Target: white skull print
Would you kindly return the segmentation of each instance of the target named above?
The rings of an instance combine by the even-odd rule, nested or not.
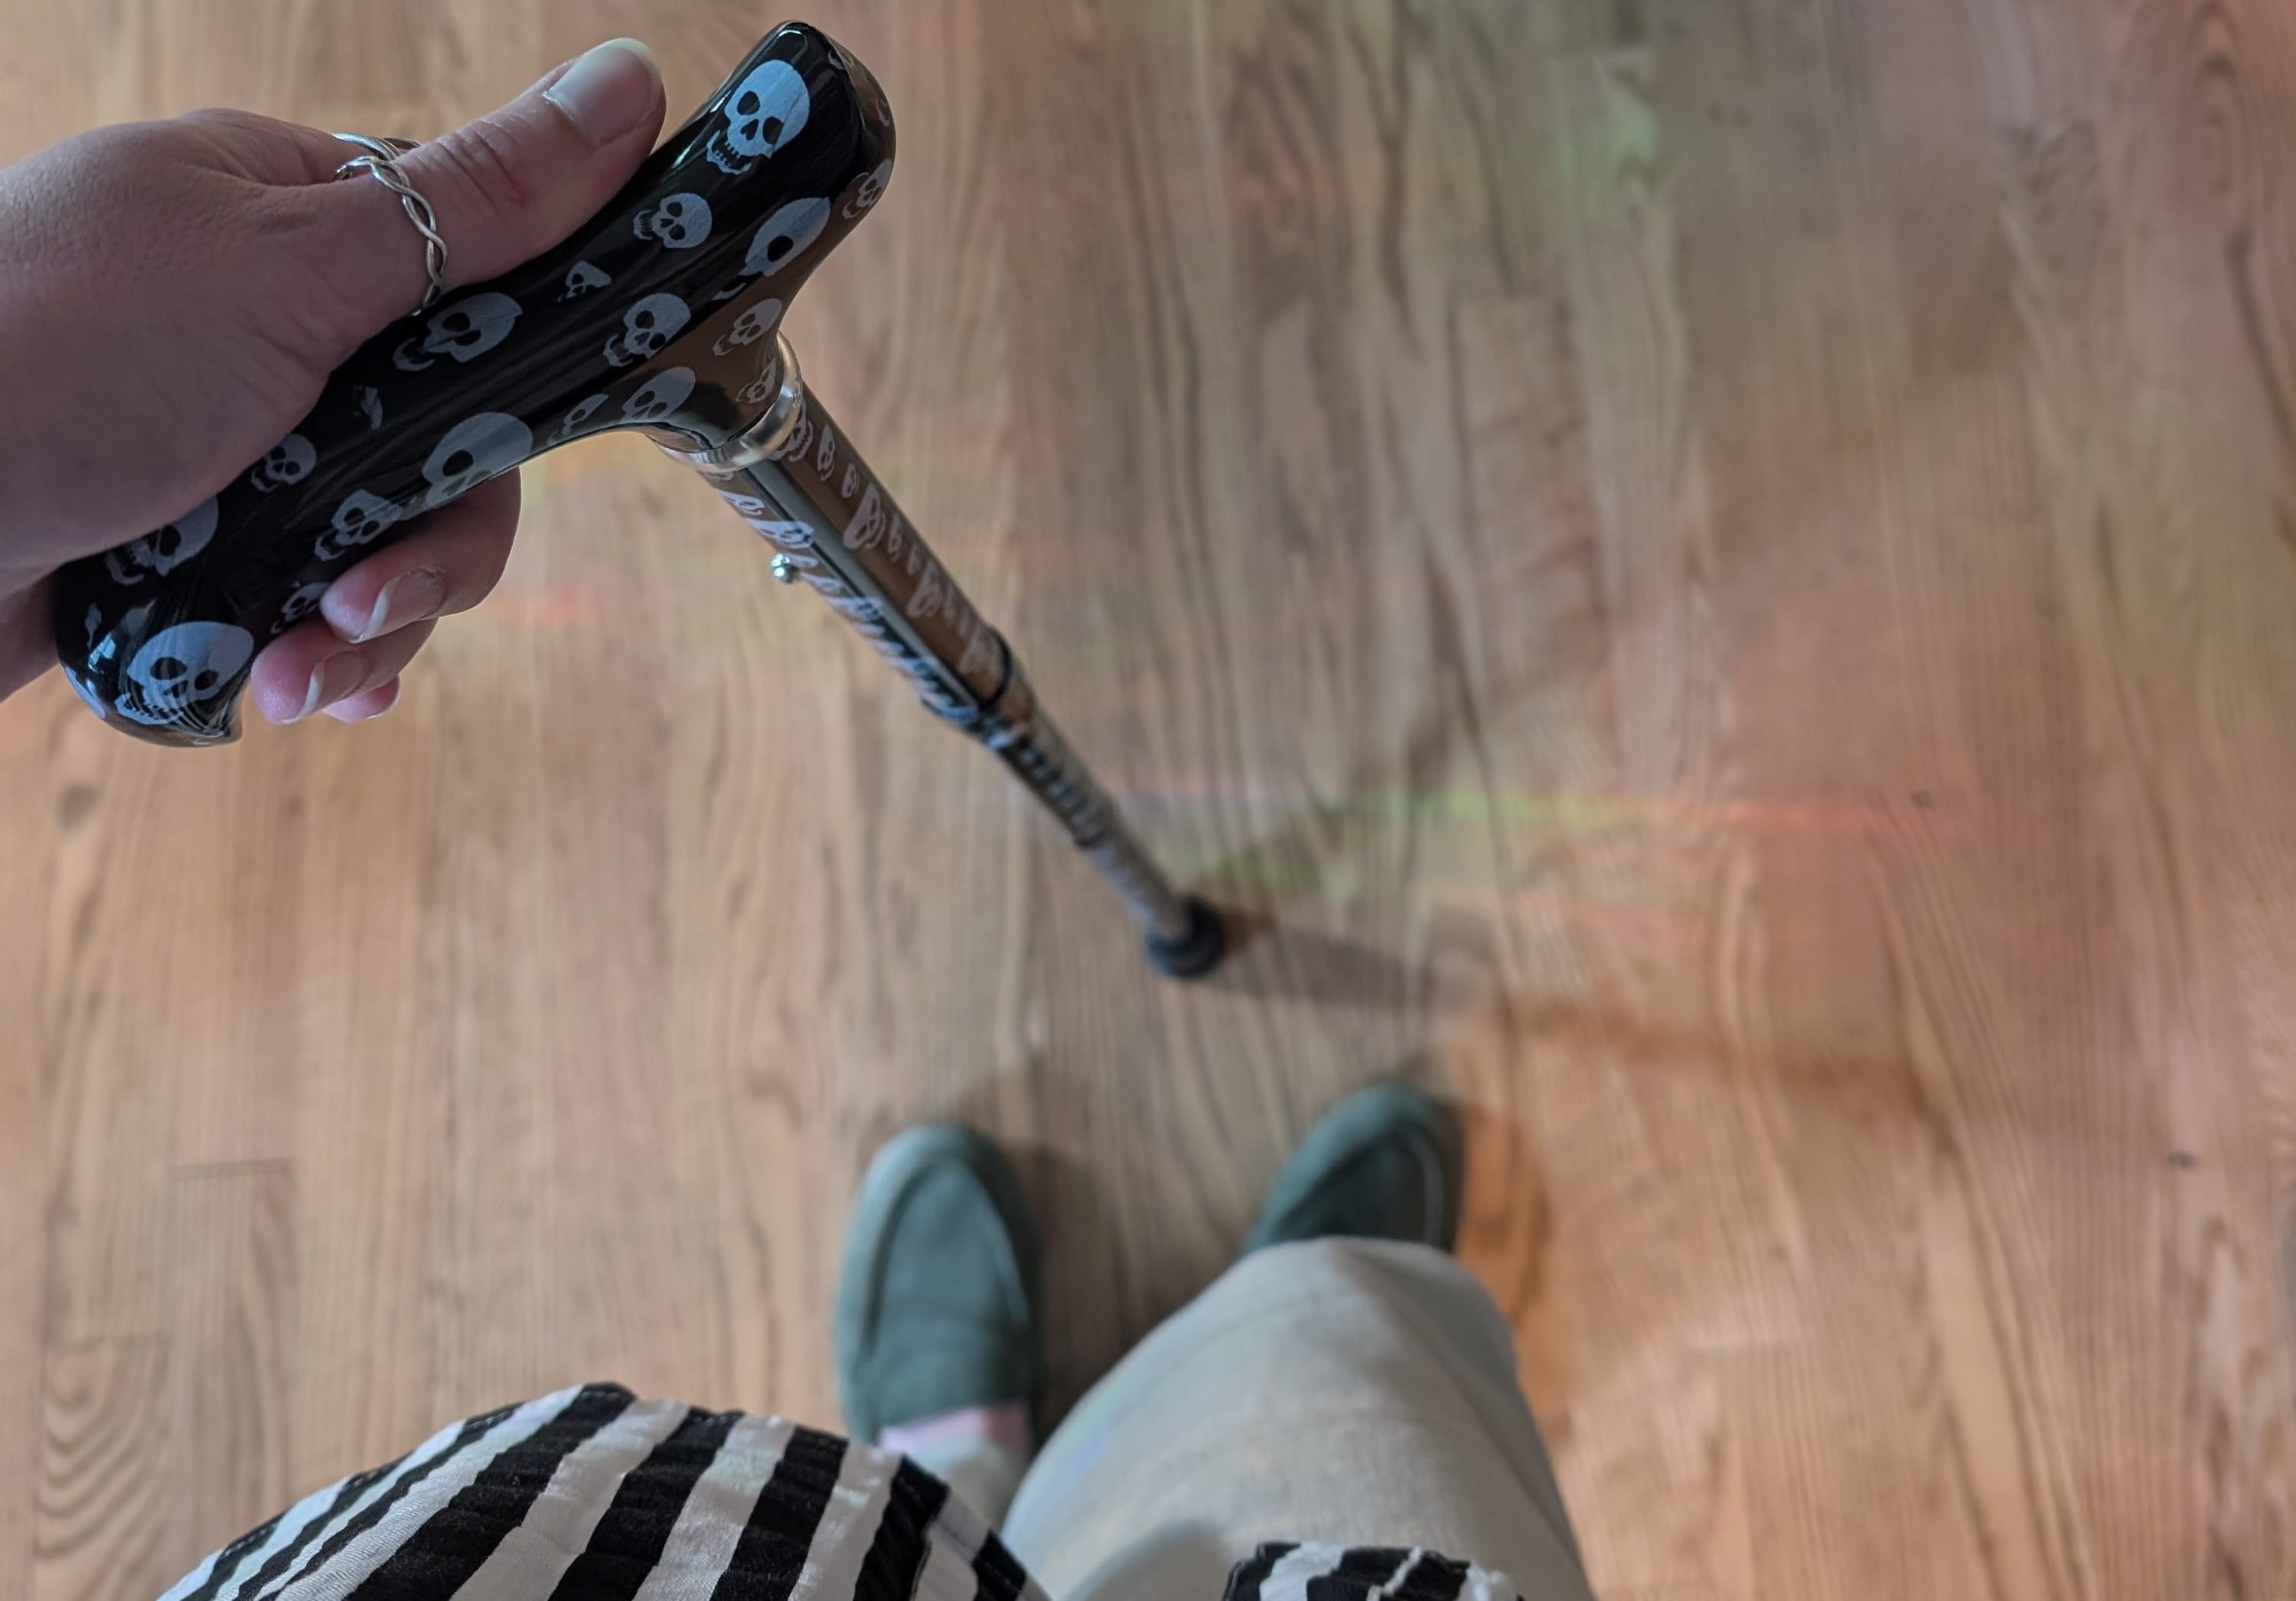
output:
[[[562,291],[559,298],[561,302],[574,300],[610,284],[612,281],[609,275],[587,261],[577,261],[569,269],[564,278]]]
[[[678,192],[665,198],[654,208],[638,214],[633,222],[633,230],[639,239],[654,241],[669,250],[685,250],[699,246],[709,237],[714,221],[709,203],[700,194]]]
[[[823,198],[790,201],[768,218],[753,238],[745,260],[744,272],[752,275],[772,275],[814,242],[822,232],[832,214],[831,201]]]
[[[332,562],[352,550],[371,543],[403,518],[402,508],[364,489],[352,492],[336,508],[330,528],[320,535],[313,548],[314,560]]]
[[[652,375],[643,386],[625,401],[621,414],[626,421],[641,424],[657,422],[685,403],[696,385],[693,373],[683,366],[667,369]]]
[[[757,517],[745,519],[749,526],[778,546],[787,550],[803,553],[814,550],[815,543],[810,526],[804,521],[773,518]]]
[[[780,320],[783,310],[783,301],[768,297],[742,310],[730,328],[713,343],[713,353],[722,357],[729,354],[734,349],[749,347],[772,331]]]
[[[212,538],[217,524],[217,503],[211,497],[168,525],[106,554],[105,563],[114,581],[125,587],[140,583],[146,576],[163,576],[205,548]]]
[[[124,670],[117,710],[130,720],[155,727],[181,723],[193,702],[212,697],[250,661],[255,645],[251,634],[234,625],[212,620],[177,623],[152,636],[133,656]]]
[[[882,197],[889,183],[893,163],[888,158],[862,180],[852,198],[843,209],[841,215],[849,220],[854,219],[874,206]]]
[[[507,294],[488,291],[464,299],[432,313],[419,341],[411,336],[394,351],[393,365],[408,373],[425,370],[444,357],[463,365],[496,349],[508,338],[522,310],[518,302]]]
[[[724,126],[712,133],[705,152],[708,160],[731,176],[745,176],[758,160],[770,157],[796,137],[808,121],[811,100],[803,77],[786,62],[770,61],[762,62],[743,78],[724,103]]]
[[[317,461],[316,449],[305,437],[291,432],[268,453],[248,474],[248,483],[258,492],[268,494],[276,489],[299,483],[310,472]]]
[[[602,392],[586,397],[570,410],[549,437],[549,443],[555,445],[566,442],[605,405],[609,396]]]
[[[303,584],[292,592],[283,605],[280,615],[272,625],[270,632],[275,637],[299,623],[316,611],[330,585],[329,580],[322,579]]]
[[[772,515],[776,509],[759,497],[721,489],[721,497],[751,528],[779,546],[800,552],[809,551],[813,545],[810,529],[807,523],[779,519]]]
[[[627,366],[658,354],[685,327],[690,316],[687,306],[678,296],[664,292],[647,296],[632,305],[624,315],[624,331],[610,338],[604,349],[604,357],[613,367]]]
[[[801,401],[800,415],[779,448],[770,453],[770,459],[804,461],[812,448],[815,438],[816,425],[812,418],[803,411]]]
[[[447,432],[424,462],[423,474],[430,486],[423,503],[433,509],[451,501],[480,482],[510,470],[533,453],[531,431],[517,418],[503,413],[480,413],[463,421]]]

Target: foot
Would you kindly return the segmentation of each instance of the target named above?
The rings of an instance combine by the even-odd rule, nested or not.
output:
[[[996,1148],[970,1129],[943,1125],[914,1129],[887,1144],[865,1178],[848,1236],[834,1318],[839,1382],[849,1428],[856,1438],[875,1441],[888,1431],[964,1413],[1031,1405],[1044,1369],[1037,1308],[1039,1247],[1016,1180]]]
[[[1420,1091],[1394,1083],[1362,1090],[1330,1112],[1308,1135],[1280,1170],[1246,1245],[1246,1251],[1322,1237],[1342,1236],[1406,1241],[1450,1251],[1456,1243],[1464,1178],[1462,1127],[1454,1110]]]

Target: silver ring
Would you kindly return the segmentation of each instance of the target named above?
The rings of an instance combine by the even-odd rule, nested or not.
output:
[[[370,174],[398,196],[408,218],[424,240],[428,287],[416,310],[418,314],[430,310],[444,293],[447,248],[430,202],[416,190],[400,168],[398,157],[416,147],[414,142],[394,138],[378,138],[358,134],[337,133],[333,136],[366,152],[345,161],[336,171],[338,180],[361,173]]]

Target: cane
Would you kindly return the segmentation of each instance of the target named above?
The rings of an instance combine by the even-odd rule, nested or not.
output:
[[[906,677],[928,708],[985,743],[1053,814],[1139,922],[1151,962],[1171,977],[1201,977],[1225,955],[1225,931],[1209,903],[1175,889],[1046,713],[1016,655],[957,586],[803,381],[779,324],[793,293],[883,194],[893,162],[894,127],[882,93],[865,68],[819,30],[795,22],[775,29],[594,219],[553,251],[387,328],[336,371],[309,416],[216,497],[170,525],[60,574],[53,623],[67,677],[93,710],[126,732],[167,745],[229,741],[257,645],[311,614],[334,576],[405,531],[414,518],[556,446],[615,428],[636,428],[700,473],[772,545],[774,577],[812,587]],[[393,151],[370,141],[381,176]]]

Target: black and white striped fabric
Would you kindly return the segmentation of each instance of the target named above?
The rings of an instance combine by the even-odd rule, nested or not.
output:
[[[1233,1569],[1226,1594],[1227,1601],[1523,1601],[1506,1577],[1419,1548],[1272,1543],[1260,1546],[1251,1558]]]
[[[1044,1594],[992,1531],[939,1480],[905,1458],[784,1421],[638,1400],[620,1386],[588,1385],[472,1418],[442,1431],[409,1455],[322,1490],[211,1556],[161,1601],[1046,1601]],[[1231,1573],[1226,1601],[1521,1601],[1503,1577],[1423,1550],[1267,1544]]]
[[[904,1458],[776,1419],[638,1400],[619,1386],[590,1385],[477,1417],[442,1432],[405,1457],[322,1490],[216,1553],[164,1597],[163,1601],[1045,1601],[1041,1593],[994,1534],[939,1481]]]

